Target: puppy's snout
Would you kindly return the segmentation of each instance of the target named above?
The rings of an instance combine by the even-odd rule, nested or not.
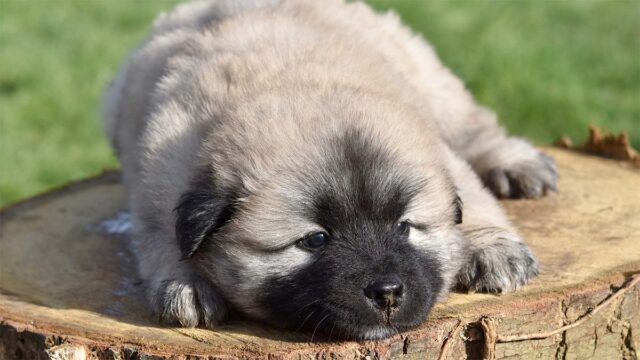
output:
[[[368,285],[364,290],[365,295],[370,299],[381,309],[386,309],[390,307],[397,307],[403,295],[404,290],[404,286],[400,278],[396,275],[391,275],[383,278]]]

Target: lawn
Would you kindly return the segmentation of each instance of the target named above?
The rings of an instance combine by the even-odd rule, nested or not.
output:
[[[640,145],[640,2],[631,0],[511,1],[427,1],[371,0],[373,6],[382,10],[394,8],[407,23],[433,43],[446,64],[462,77],[480,101],[495,110],[509,130],[539,143],[549,143],[564,133],[581,142],[588,123],[597,123],[613,131],[628,130],[636,147]],[[0,205],[10,203],[72,180],[81,178],[118,165],[102,135],[98,112],[101,91],[128,50],[143,38],[154,15],[177,2],[168,0],[140,1],[32,1],[0,0]]]

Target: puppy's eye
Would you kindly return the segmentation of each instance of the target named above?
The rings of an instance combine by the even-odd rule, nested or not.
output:
[[[395,228],[396,233],[399,235],[406,235],[409,233],[410,229],[410,225],[408,221],[403,221],[396,223]]]
[[[303,238],[298,241],[297,245],[303,248],[310,250],[315,250],[322,247],[327,243],[329,238],[327,234],[323,232],[318,232],[309,234]]]

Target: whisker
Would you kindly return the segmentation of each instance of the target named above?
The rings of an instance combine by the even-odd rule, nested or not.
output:
[[[294,312],[290,314],[289,314],[287,318],[290,319],[298,313],[304,309],[308,308],[308,307],[313,305],[319,302],[319,300],[317,299],[305,305],[300,307],[299,309]]]
[[[304,320],[296,330],[293,330],[296,332],[302,329],[302,328],[306,322],[315,312],[315,310],[312,310],[307,316]]]
[[[316,332],[318,329],[320,325],[325,319],[329,317],[330,314],[326,314],[317,324],[312,334],[310,342],[313,342],[314,337]]]
[[[332,339],[332,334],[334,330],[336,323],[336,322],[334,319],[332,327],[329,334],[329,341],[333,340]]]

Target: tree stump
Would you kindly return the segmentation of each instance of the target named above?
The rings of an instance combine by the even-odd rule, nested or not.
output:
[[[113,172],[75,183],[6,208],[1,213],[0,264],[0,359],[220,359],[243,358],[274,359],[363,359],[392,358],[501,359],[556,358],[637,359],[640,329],[640,188],[640,171],[627,163],[590,156],[567,150],[546,149],[557,161],[561,176],[558,193],[536,200],[503,201],[504,206],[539,258],[542,274],[531,284],[512,294],[500,295],[453,293],[447,301],[436,306],[427,322],[418,328],[382,341],[309,343],[309,334],[285,333],[241,320],[233,320],[216,330],[172,328],[160,326],[148,312],[143,294],[144,284],[138,279],[133,257],[127,246],[127,235],[109,234],[125,206],[125,195],[118,173]]]

